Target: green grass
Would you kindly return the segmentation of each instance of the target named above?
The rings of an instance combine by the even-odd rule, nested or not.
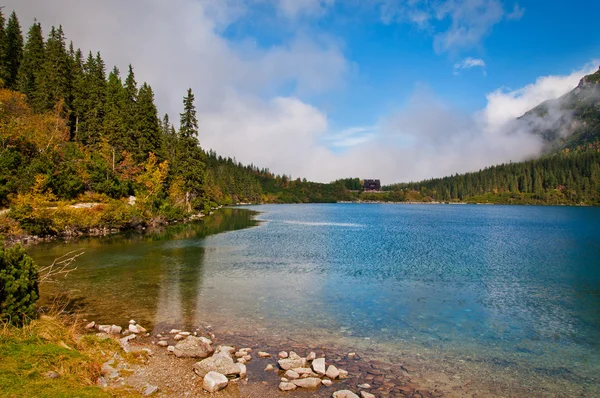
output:
[[[0,397],[106,397],[128,395],[126,392],[108,391],[96,386],[95,382],[100,375],[101,364],[117,349],[115,341],[102,341],[94,336],[75,337],[74,328],[69,328],[55,318],[43,317],[22,328],[5,325],[0,325]],[[52,379],[45,376],[50,371],[57,372],[61,377]]]

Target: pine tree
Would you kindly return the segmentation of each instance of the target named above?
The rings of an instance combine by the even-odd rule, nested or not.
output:
[[[39,79],[40,83],[40,103],[41,109],[36,109],[36,111],[46,111],[54,109],[57,104],[61,101],[66,101],[69,96],[69,76],[67,54],[65,44],[64,34],[61,26],[57,29],[53,26],[47,40],[44,63],[41,67],[41,71]]]
[[[124,86],[124,93],[122,107],[122,112],[123,134],[121,141],[121,148],[134,155],[137,147],[136,142],[138,138],[137,125],[137,99],[138,91],[133,68],[130,64],[129,69]]]
[[[19,68],[23,58],[23,38],[19,22],[15,12],[13,11],[8,20],[6,28],[5,49],[5,86],[10,89],[17,90],[18,86],[17,83]]]
[[[145,161],[149,153],[153,153],[161,158],[161,133],[160,129],[157,109],[154,103],[154,94],[152,88],[145,83],[140,88],[137,99],[137,130],[139,134],[137,156],[140,162]]]
[[[5,23],[5,19],[1,9],[0,10],[0,87],[4,86],[7,78],[8,72],[6,69],[6,59],[7,61],[6,52],[6,40]]]
[[[123,123],[122,118],[123,112],[122,108],[125,96],[124,89],[118,68],[115,66],[108,76],[108,81],[106,85],[106,96],[104,114],[104,132],[110,145],[119,153],[123,150],[123,143],[121,142],[123,137]]]
[[[190,87],[187,92],[187,96],[184,99],[184,112],[180,116],[180,136],[185,139],[189,139],[196,138],[198,133],[198,121],[197,121],[195,105],[194,106],[195,97]]]
[[[18,85],[18,90],[27,96],[30,105],[35,109],[40,107],[35,103],[38,101],[39,89],[39,68],[44,62],[44,40],[43,38],[41,24],[34,20],[34,24],[30,28],[27,37],[27,41],[24,48],[23,59],[19,68]]]
[[[197,139],[198,131],[198,124],[196,116],[196,111],[194,103],[195,98],[190,87],[183,101],[184,107],[184,112],[180,114],[180,126],[177,149],[177,174],[184,178],[186,194],[185,201],[189,212],[194,208],[202,208],[203,185],[205,180],[205,166],[203,160],[203,154]]]

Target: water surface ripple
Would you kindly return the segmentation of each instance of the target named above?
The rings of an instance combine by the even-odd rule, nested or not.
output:
[[[199,225],[175,227],[154,235],[90,239],[68,245],[54,243],[30,248],[40,264],[78,246],[86,248],[76,273],[45,293],[47,297],[63,288],[74,294],[91,317],[108,322],[121,322],[132,315],[151,325],[166,323],[193,325],[212,323],[251,330],[276,330],[282,334],[314,333],[380,344],[392,350],[422,347],[473,360],[514,364],[556,377],[568,377],[579,383],[594,383],[600,367],[600,208],[491,206],[377,205],[341,204],[337,205],[269,205],[223,210]],[[247,209],[258,211],[258,227]]]

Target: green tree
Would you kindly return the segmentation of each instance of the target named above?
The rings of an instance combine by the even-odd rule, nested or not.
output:
[[[123,112],[122,108],[124,103],[125,94],[123,84],[120,75],[119,69],[115,66],[109,74],[106,86],[106,91],[104,115],[104,131],[110,145],[117,149],[119,153],[124,149],[121,142],[124,129],[122,120]]]
[[[5,43],[5,86],[10,89],[14,90],[18,90],[18,76],[19,70],[23,57],[24,47],[23,38],[21,28],[16,13],[13,11],[8,20],[5,33],[6,34]]]
[[[24,48],[23,59],[19,68],[18,85],[18,90],[28,96],[29,104],[33,106],[35,101],[35,97],[38,93],[38,82],[39,66],[43,64],[44,60],[44,42],[41,25],[36,21],[30,28],[27,37],[27,41]]]
[[[137,99],[137,130],[139,137],[137,141],[138,145],[137,156],[137,160],[141,162],[147,158],[149,153],[153,153],[161,157],[161,134],[157,109],[154,103],[154,94],[152,88],[144,82],[139,91]]]
[[[31,257],[27,255],[22,247],[18,245],[11,248],[0,248],[0,320],[9,322],[17,325],[21,325],[29,320],[36,317],[36,302],[39,296],[38,285],[38,271],[37,266]]]
[[[65,105],[68,106],[66,101],[69,97],[69,78],[68,57],[65,45],[64,33],[61,25],[58,29],[52,27],[46,44],[45,57],[44,62],[41,66],[40,76],[39,80],[40,84],[40,103],[41,109],[35,109],[37,112],[53,110],[59,101],[65,101]]]
[[[0,10],[0,87],[4,87],[8,72],[6,69],[6,63],[7,59],[6,54],[6,44],[5,19],[1,9]]]
[[[190,87],[183,101],[184,107],[184,112],[180,114],[180,126],[178,143],[177,172],[185,180],[185,201],[188,211],[204,206],[203,196],[203,186],[205,178],[205,165],[203,161],[203,153],[201,149],[197,138],[198,132],[198,124],[194,102],[195,98]]]

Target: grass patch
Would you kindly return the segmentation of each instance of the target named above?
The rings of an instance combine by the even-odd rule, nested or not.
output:
[[[0,397],[106,397],[130,395],[126,392],[108,391],[95,385],[96,380],[101,376],[101,365],[111,357],[118,349],[118,344],[112,340],[102,340],[90,334],[79,338],[75,335],[76,325],[68,326],[57,318],[44,316],[22,328],[18,328],[5,324],[0,326],[0,387]],[[58,372],[59,378],[47,378],[48,372]]]

